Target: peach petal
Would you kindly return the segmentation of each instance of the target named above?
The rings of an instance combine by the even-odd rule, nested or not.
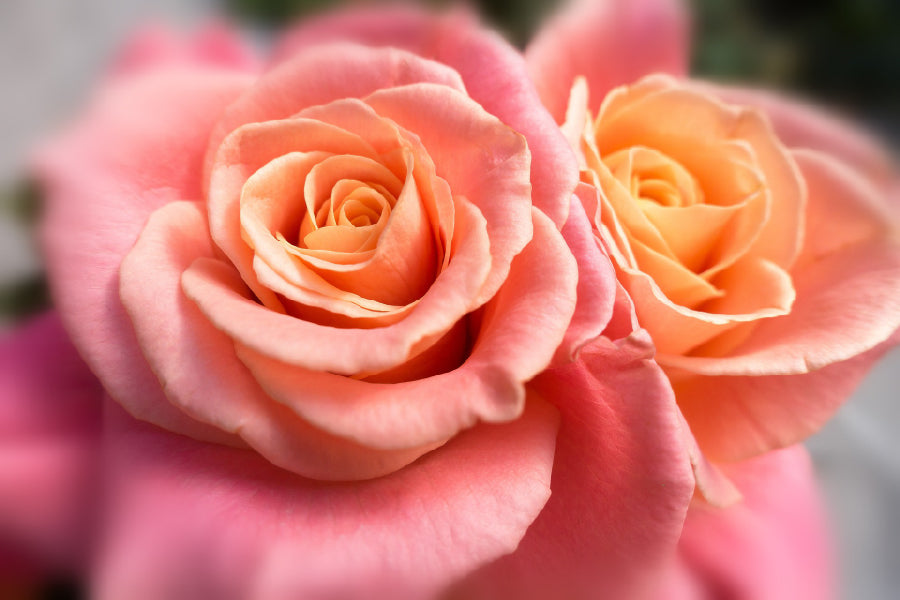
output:
[[[286,35],[275,54],[278,59],[289,57],[325,41],[351,40],[374,46],[390,46],[403,48],[450,66],[459,73],[471,98],[527,139],[532,153],[531,178],[533,185],[533,202],[561,228],[566,220],[571,191],[577,182],[577,169],[571,158],[571,150],[552,118],[544,108],[529,78],[526,66],[521,54],[495,33],[480,26],[474,16],[460,9],[438,16],[424,9],[406,6],[361,8],[307,20]]]
[[[808,233],[805,246],[798,262],[798,269],[833,252],[839,252],[844,248],[871,239],[900,238],[900,221],[885,201],[883,193],[857,172],[830,156],[813,150],[794,150],[793,153],[809,187],[809,201],[807,217]]]
[[[47,203],[41,236],[55,302],[75,344],[94,373],[99,376],[108,392],[139,418],[201,439],[222,440],[222,433],[186,418],[166,400],[142,354],[118,295],[118,273],[121,260],[130,250],[151,212],[169,202],[201,196],[200,166],[209,130],[220,111],[251,83],[250,77],[221,70],[193,69],[158,70],[116,81],[102,90],[89,114],[78,126],[40,154],[37,166],[39,177],[45,186]]]
[[[241,218],[241,199],[243,186],[252,174],[271,161],[291,152],[307,152],[310,166],[324,153],[335,154],[350,154],[377,158],[377,152],[356,134],[314,120],[297,118],[285,121],[273,121],[249,124],[234,131],[221,143],[215,164],[211,164],[208,199],[210,229],[213,240],[238,269],[244,279],[261,301],[272,310],[283,311],[283,306],[275,295],[256,281],[252,270],[253,252],[242,237]],[[256,210],[267,208],[285,210],[290,208],[299,211],[303,205],[282,203],[276,205],[251,202]],[[289,212],[279,214],[283,218],[299,217]]]
[[[558,122],[562,123],[572,82],[579,75],[586,77],[592,98],[591,111],[596,113],[602,98],[615,87],[629,83],[648,73],[665,72],[677,75],[686,75],[689,39],[687,10],[678,0],[609,0],[601,2],[581,0],[571,2],[553,19],[547,22],[527,48],[526,55],[529,71],[543,101]]]
[[[338,329],[321,326],[269,310],[256,303],[236,273],[218,261],[199,259],[184,273],[183,284],[186,293],[218,328],[226,332],[239,343],[267,356],[299,367],[347,375],[376,372],[391,368],[403,362],[424,343],[448,331],[453,324],[474,308],[473,301],[478,295],[490,266],[489,242],[483,218],[474,206],[460,200],[456,214],[461,222],[459,240],[453,260],[406,318],[388,327],[375,329]]]
[[[801,99],[760,90],[752,90],[701,83],[695,84],[722,98],[729,103],[754,106],[763,110],[771,122],[780,140],[790,148],[800,148],[823,152],[855,169],[880,187],[888,186],[894,177],[895,165],[888,151],[876,137],[855,122],[811,104]]]
[[[449,88],[426,84],[417,84],[400,88],[380,90],[364,100],[380,114],[391,119],[418,136],[436,166],[437,174],[448,182],[453,194],[464,196],[480,210],[487,222],[492,264],[488,279],[479,297],[481,302],[491,298],[506,277],[511,259],[532,239],[530,173],[531,155],[525,139],[466,96]]]
[[[311,422],[331,432],[377,448],[394,448],[443,440],[478,421],[507,421],[520,415],[524,399],[523,383],[545,369],[563,338],[575,307],[576,265],[560,234],[546,217],[535,211],[535,240],[515,259],[507,281],[485,309],[476,343],[465,362],[455,370],[422,379],[391,384],[373,383],[293,367],[273,360],[239,344],[238,353],[269,394]],[[373,345],[357,334],[355,344],[373,354]],[[543,274],[537,282],[533,277],[535,271]]]
[[[753,109],[727,106],[715,98],[690,88],[680,87],[674,80],[657,76],[651,76],[622,91],[619,96],[607,98],[597,121],[597,134],[601,151],[626,147],[636,144],[649,145],[685,163],[684,151],[690,151],[691,146],[709,146],[716,140],[745,140],[753,148],[767,187],[772,195],[770,217],[750,252],[786,268],[791,266],[801,247],[806,195],[804,182],[794,161],[777,139],[771,127],[762,114]],[[644,118],[648,115],[668,114],[665,120]],[[696,169],[687,163],[686,168],[696,175]],[[698,131],[703,132],[703,138],[698,138]]]
[[[900,254],[896,242],[870,241],[827,256],[792,274],[796,299],[790,314],[759,322],[746,341],[727,355],[714,357],[692,356],[667,356],[659,358],[666,365],[693,373],[709,375],[787,375],[811,372],[833,363],[847,360],[872,348],[887,339],[900,325],[900,305],[895,300],[900,294]]]
[[[99,450],[101,385],[78,355],[55,313],[46,313],[5,332],[0,340],[0,547],[19,558],[28,559],[51,571],[74,572],[85,567],[93,539],[94,512],[97,505]]]
[[[671,302],[688,309],[695,309],[698,305],[722,296],[724,292],[677,262],[648,248],[642,243],[633,241],[631,247],[638,265],[642,271],[648,275]]]
[[[265,395],[246,368],[237,360],[232,339],[213,327],[181,291],[179,284],[183,271],[201,257],[212,262],[214,255],[202,209],[193,203],[179,202],[170,204],[154,213],[131,253],[123,261],[121,273],[121,295],[142,348],[170,401],[192,417],[240,437],[274,464],[308,477],[327,480],[365,479],[390,473],[414,460],[434,446],[409,447],[393,452],[381,452],[330,435],[308,424]],[[234,268],[217,261],[227,271]]]
[[[272,68],[258,79],[253,87],[230,105],[212,131],[207,152],[205,172],[210,173],[214,166],[219,147],[228,135],[243,125],[247,124],[288,118],[308,107],[327,104],[333,101],[348,98],[362,98],[377,90],[419,82],[430,82],[465,92],[465,88],[459,75],[451,68],[396,48],[368,48],[346,43],[317,45]]]
[[[109,452],[110,497],[107,542],[99,561],[94,590],[98,598],[177,598],[187,590],[192,597],[238,598],[395,598],[400,600],[435,596],[446,586],[496,557],[512,552],[548,499],[558,417],[552,407],[534,398],[520,419],[504,425],[484,425],[458,436],[447,445],[393,475],[351,485],[325,484],[298,477],[272,466],[253,453],[203,444],[148,427],[120,413],[109,413],[105,446]]]

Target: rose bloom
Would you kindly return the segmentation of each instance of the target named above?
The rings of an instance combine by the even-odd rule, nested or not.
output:
[[[738,462],[798,442],[819,428],[846,398],[875,361],[897,342],[900,323],[900,249],[896,209],[889,201],[898,179],[890,157],[877,143],[838,118],[803,103],[764,92],[729,88],[685,80],[688,55],[688,21],[684,4],[673,0],[574,2],[545,26],[525,53],[539,93],[579,154],[581,181],[577,193],[592,220],[596,242],[612,257],[620,285],[633,304],[636,322],[649,333],[684,420],[700,495],[689,512],[679,549],[681,571],[670,582],[670,597],[829,598],[829,560],[812,495],[797,488],[803,451],[798,448]],[[772,469],[764,476],[748,474],[767,462]]]
[[[333,598],[516,597],[518,587],[541,598],[573,580],[583,593],[622,597],[646,593],[665,576],[694,486],[671,392],[626,304],[618,305],[613,267],[595,244],[585,211],[573,198],[578,173],[574,153],[533,89],[521,54],[462,12],[438,16],[407,8],[341,13],[301,24],[281,39],[264,69],[229,32],[213,28],[188,42],[156,29],[135,39],[75,126],[43,148],[36,163],[47,195],[41,235],[57,312],[27,326],[3,343],[2,425],[11,435],[3,505],[0,539],[21,555],[62,568],[90,568],[92,594],[99,598]],[[580,363],[571,362],[588,340],[597,340]]]

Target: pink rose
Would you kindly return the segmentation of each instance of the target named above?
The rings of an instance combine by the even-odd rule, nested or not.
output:
[[[157,31],[137,41],[75,127],[47,147],[38,161],[49,198],[42,234],[58,314],[74,345],[106,390],[99,450],[89,432],[82,467],[99,451],[102,461],[100,499],[46,507],[64,525],[94,511],[100,522],[99,552],[90,556],[94,593],[100,598],[379,598],[432,597],[450,587],[464,597],[522,592],[542,598],[552,589],[620,597],[649,592],[677,544],[693,482],[668,381],[650,357],[652,345],[634,326],[628,299],[617,293],[612,266],[594,242],[585,210],[572,197],[578,167],[567,143],[530,84],[522,56],[462,13],[438,17],[409,9],[339,14],[303,24],[285,37],[265,70],[220,28],[186,44]],[[52,316],[6,341],[2,349],[15,359],[1,389],[11,430],[40,433],[34,422],[53,405],[28,400],[56,394],[57,369],[81,369]],[[61,499],[83,481],[66,482],[50,473],[38,483]],[[48,367],[35,347],[43,342],[65,349],[59,363]],[[23,492],[14,507],[39,493],[37,483]],[[22,539],[35,528],[22,521]]]
[[[878,357],[894,343],[890,339],[900,324],[900,240],[896,210],[887,201],[897,182],[895,167],[879,145],[844,123],[812,107],[765,93],[726,88],[649,73],[685,74],[687,58],[686,21],[681,3],[674,0],[611,1],[598,3],[574,2],[539,34],[527,53],[530,69],[545,102],[581,154],[582,180],[578,193],[592,219],[597,240],[613,257],[618,279],[633,300],[638,322],[650,335],[657,349],[655,358],[669,376],[681,412],[700,451],[692,450],[702,492],[712,501],[724,503],[735,498],[734,489],[709,469],[700,453],[715,463],[733,462],[796,443],[818,429],[830,417]]]

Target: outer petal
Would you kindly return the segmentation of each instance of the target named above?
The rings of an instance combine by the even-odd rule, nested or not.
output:
[[[690,377],[673,383],[680,407],[701,449],[711,461],[720,462],[740,460],[801,441],[819,429],[847,399],[871,368],[893,345],[890,340],[853,358],[832,364],[807,374],[756,376],[704,376]]]
[[[513,550],[548,498],[557,417],[553,408],[535,398],[521,419],[505,425],[484,425],[461,435],[436,452],[392,476],[350,485],[323,484],[296,477],[272,466],[251,452],[200,443],[133,420],[110,403],[107,440],[111,461],[111,483],[109,533],[98,574],[96,596],[101,599],[137,598],[253,598],[261,600],[296,598],[429,598],[450,582],[483,563]]]
[[[615,87],[632,82],[649,73],[663,72],[681,76],[687,73],[689,55],[688,14],[681,0],[572,0],[564,10],[538,33],[526,52],[529,71],[544,103],[559,123],[563,122],[571,88],[576,77],[584,76],[588,83],[591,113],[596,114],[605,95]]]
[[[0,554],[11,553],[56,569],[68,569],[82,566],[91,543],[92,516],[96,503],[96,473],[102,388],[78,356],[55,314],[46,314],[0,340]],[[0,559],[0,574],[4,567]]]
[[[118,295],[118,268],[125,254],[131,249],[151,211],[171,201],[200,198],[202,159],[210,129],[219,112],[250,83],[249,77],[233,71],[189,69],[154,71],[113,83],[101,93],[90,115],[71,132],[46,149],[38,160],[41,178],[47,187],[48,202],[42,234],[51,286],[64,323],[89,366],[100,377],[110,394],[140,418],[206,439],[222,439],[219,433],[187,419],[166,401],[154,375],[144,361]]]
[[[125,46],[120,52],[112,68],[112,76],[131,75],[151,67],[158,68],[163,65],[175,66],[188,64],[223,67],[252,72],[258,70],[259,62],[251,47],[242,40],[239,33],[224,23],[211,23],[186,39],[177,32],[162,25],[149,25],[132,35]]]
[[[532,153],[531,175],[534,203],[561,228],[566,219],[570,194],[577,181],[577,170],[569,145],[543,106],[529,79],[524,61],[518,52],[496,34],[484,29],[468,14],[458,11],[439,17],[423,10],[409,7],[380,8],[341,12],[305,21],[285,35],[275,54],[277,61],[291,56],[312,45],[335,40],[349,40],[373,46],[390,46],[402,48],[449,66],[459,73],[470,97],[513,129],[525,136]]]
[[[645,332],[640,330],[614,344],[604,337],[583,349],[578,362],[546,372],[533,381],[533,389],[556,404],[562,416],[552,482],[553,495],[514,554],[498,561],[461,589],[459,598],[641,598],[653,588],[661,565],[667,562],[676,544],[693,487],[690,464],[682,443],[672,392],[667,379],[651,358],[653,349]],[[613,319],[617,328],[627,328],[631,309],[623,302],[619,315]]]
[[[696,505],[688,512],[679,546],[680,569],[662,590],[658,597],[667,600],[726,598],[737,600],[826,600],[834,596],[833,567],[830,542],[808,455],[802,447],[798,446],[727,467],[727,474],[734,480],[744,496],[744,502],[725,509]]]
[[[856,170],[881,188],[895,179],[895,166],[886,149],[873,137],[860,128],[859,124],[851,123],[839,115],[833,114],[798,99],[787,97],[780,93],[707,85],[713,93],[727,102],[737,104],[755,106],[763,110],[773,125],[780,140],[789,147],[810,149],[828,154]]]

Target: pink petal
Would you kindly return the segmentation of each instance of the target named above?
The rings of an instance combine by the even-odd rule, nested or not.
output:
[[[673,553],[693,488],[693,478],[681,436],[674,399],[666,377],[652,359],[652,346],[646,333],[639,330],[615,343],[603,337],[583,349],[578,362],[546,372],[533,381],[532,388],[559,408],[562,418],[553,473],[551,499],[526,535],[515,554],[507,556],[477,575],[459,595],[465,598],[586,598],[641,598],[654,587],[661,567]],[[617,329],[627,329],[631,311],[624,303],[613,320]]]
[[[259,61],[250,45],[244,42],[238,32],[225,23],[210,23],[189,37],[184,36],[162,24],[146,26],[134,33],[119,52],[111,70],[113,76],[131,75],[154,68],[164,66],[186,66],[190,65],[227,68],[250,73],[255,72],[259,69]]]
[[[184,69],[151,72],[115,82],[103,89],[88,116],[38,156],[39,173],[47,193],[47,206],[42,235],[55,302],[76,346],[112,396],[122,402],[140,418],[203,438],[220,439],[221,434],[187,419],[164,399],[157,380],[145,362],[118,296],[118,268],[124,256],[130,250],[151,212],[172,201],[201,198],[200,171],[209,131],[220,110],[251,82],[245,75],[220,70]]]
[[[400,472],[373,481],[334,485],[305,480],[270,465],[251,452],[199,443],[132,420],[111,404],[107,438],[111,469],[110,513],[107,542],[97,574],[97,598],[256,598],[262,600],[297,598],[430,598],[449,583],[497,556],[512,552],[548,498],[557,416],[552,407],[534,398],[522,418],[505,425],[481,425]]]
[[[214,253],[202,209],[194,203],[176,202],[163,207],[153,214],[133,249],[121,264],[121,294],[123,303],[133,322],[135,334],[150,365],[159,378],[155,388],[141,396],[128,399],[134,404],[156,400],[164,388],[168,400],[192,417],[230,433],[241,438],[275,464],[308,477],[331,480],[364,479],[389,473],[411,462],[435,446],[431,444],[407,446],[394,451],[379,451],[328,434],[312,426],[266,395],[236,355],[233,340],[215,328],[183,293],[180,284],[183,272],[201,256],[231,271],[231,266],[213,260]],[[235,436],[228,436],[225,441],[239,445]]]
[[[574,196],[566,224],[561,231],[578,264],[577,304],[574,315],[562,343],[558,349],[554,361],[559,364],[575,359],[583,346],[598,337],[606,327],[612,317],[617,287],[615,272],[609,259],[600,248],[594,236],[592,227],[581,203]]]
[[[678,0],[574,0],[558,15],[547,23],[530,44],[526,53],[529,70],[544,103],[559,124],[563,122],[571,88],[577,75],[584,76],[588,83],[590,109],[595,116],[607,92],[618,86],[627,84],[651,73],[662,72],[680,76],[687,73],[689,56],[688,17],[686,7]]]
[[[743,600],[787,600],[806,599],[825,600],[834,597],[834,573],[830,539],[825,526],[825,517],[815,484],[809,458],[803,447],[798,446],[726,467],[726,474],[734,480],[744,497],[744,501],[724,510],[695,504],[688,513],[679,545],[680,569],[670,582],[675,589],[664,587],[658,598],[668,600],[731,598]],[[693,586],[693,593],[678,595],[676,586],[679,581]]]
[[[101,386],[78,356],[55,314],[46,314],[27,323],[0,339],[0,546],[17,555],[54,569],[71,569],[84,565],[91,542],[92,519],[96,505],[96,495]]]
[[[524,61],[519,53],[496,34],[483,28],[467,13],[460,11],[438,16],[421,9],[405,6],[387,8],[381,6],[371,9],[355,9],[304,21],[285,35],[275,54],[276,60],[284,60],[313,45],[336,40],[352,41],[372,46],[389,46],[402,48],[455,69],[459,74],[470,97],[513,129],[525,136],[533,156],[531,171],[534,203],[561,228],[565,221],[571,192],[577,181],[577,170],[569,146],[550,116],[543,107],[529,79]]]

